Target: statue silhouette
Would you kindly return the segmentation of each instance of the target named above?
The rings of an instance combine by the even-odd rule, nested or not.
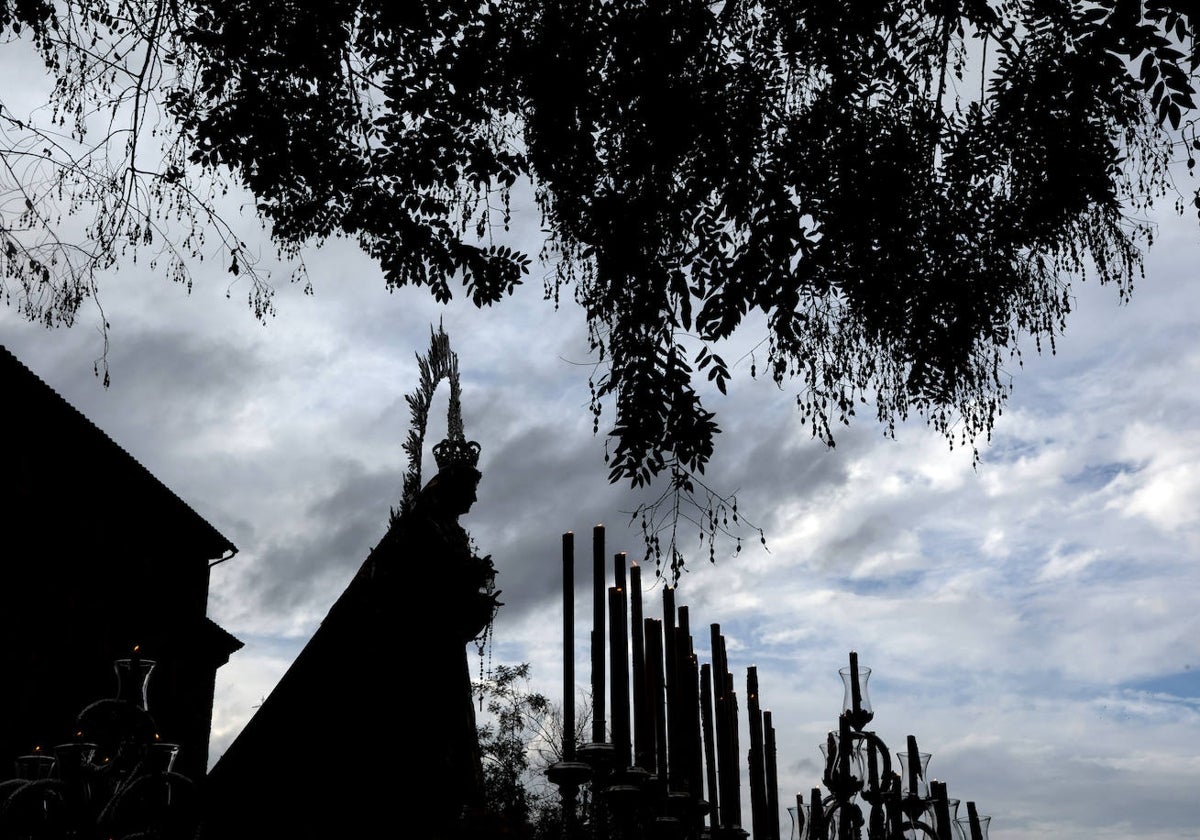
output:
[[[483,776],[466,645],[486,632],[498,605],[491,556],[479,556],[459,519],[473,507],[479,482],[479,444],[465,439],[457,411],[457,366],[435,358],[422,380],[425,395],[452,371],[451,415],[446,439],[433,448],[438,473],[417,491],[412,490],[419,466],[409,472],[400,510],[393,512],[388,531],[372,551],[289,670],[213,768],[207,780],[209,818],[204,837],[219,840],[270,836],[300,838],[417,836],[434,840],[489,836],[483,798]],[[419,456],[425,421],[422,415],[409,449]],[[415,413],[429,401],[409,397]]]

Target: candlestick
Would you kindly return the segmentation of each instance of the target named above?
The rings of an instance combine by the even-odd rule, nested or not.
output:
[[[574,659],[574,533],[568,530],[562,536],[563,594],[563,643],[564,649],[563,672],[563,746],[562,753],[564,761],[573,761],[575,757]]]

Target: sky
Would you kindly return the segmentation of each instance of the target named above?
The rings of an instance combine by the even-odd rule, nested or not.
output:
[[[978,463],[917,421],[901,425],[892,440],[865,415],[831,449],[811,439],[794,408],[794,392],[751,377],[753,325],[723,354],[735,373],[727,394],[704,394],[723,428],[707,478],[716,489],[737,493],[741,515],[766,533],[765,548],[752,533],[739,554],[722,544],[714,564],[685,537],[689,566],[674,595],[689,609],[699,661],[711,663],[707,627],[719,623],[739,691],[752,664],[775,725],[783,832],[789,798],[820,783],[820,744],[842,708],[840,669],[853,649],[871,674],[872,728],[896,751],[911,733],[931,756],[928,773],[991,818],[991,840],[1200,837],[1200,394],[1199,238],[1195,218],[1166,214],[1129,304],[1093,281],[1075,285],[1076,308],[1053,356],[1026,346],[1022,365],[1012,365],[1014,391]],[[511,299],[482,311],[461,300],[439,306],[420,288],[387,292],[380,271],[348,242],[337,241],[305,254],[314,293],[282,283],[275,316],[260,324],[246,305],[246,286],[223,273],[220,260],[195,264],[192,291],[129,261],[102,279],[101,296],[110,331],[109,388],[92,374],[102,347],[97,310],[86,306],[71,329],[45,329],[0,307],[0,341],[233,542],[239,554],[212,569],[209,615],[245,644],[218,673],[210,763],[218,758],[299,651],[384,531],[402,489],[409,416],[404,396],[417,386],[416,358],[440,322],[460,359],[466,434],[482,446],[479,500],[462,522],[497,566],[502,601],[491,650],[481,658],[470,648],[471,668],[529,662],[535,689],[562,700],[561,534],[576,533],[576,675],[582,692],[588,671],[590,537],[594,524],[605,524],[607,550],[641,560],[642,538],[629,513],[643,497],[607,481],[603,442],[588,411],[590,360],[582,310],[544,300],[539,265]],[[533,253],[540,244],[536,209],[518,205],[514,224]],[[662,584],[643,570],[647,616],[661,617]],[[258,222],[246,215],[236,220],[247,243],[271,253]],[[431,446],[444,430],[445,388],[440,390],[426,441]]]

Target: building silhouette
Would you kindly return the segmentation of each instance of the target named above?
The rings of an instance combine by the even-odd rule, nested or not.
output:
[[[5,447],[0,485],[0,528],[6,580],[0,591],[0,664],[5,684],[0,694],[0,780],[13,777],[15,757],[72,740],[75,717],[91,702],[117,695],[115,660],[132,654],[157,662],[148,684],[148,708],[163,740],[180,745],[175,770],[200,783],[206,774],[216,672],[243,644],[207,617],[210,566],[235,555],[236,547],[126,451],[0,345],[0,439]]]

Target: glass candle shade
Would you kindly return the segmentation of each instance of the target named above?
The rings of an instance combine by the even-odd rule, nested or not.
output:
[[[847,716],[851,725],[856,731],[861,731],[874,717],[868,693],[868,682],[871,672],[870,668],[853,664],[838,670],[844,685],[844,694],[841,712]]]
[[[934,816],[932,803],[911,800],[902,804],[903,815],[902,834],[905,840],[926,840],[936,837],[934,826]]]
[[[974,821],[968,817],[959,817],[954,821],[958,834],[958,840],[988,840],[988,832],[991,816],[980,816]]]
[[[958,809],[960,805],[960,800],[955,798],[947,798],[947,809],[949,822],[944,833],[942,830],[936,808],[932,809],[931,818],[931,823],[937,836],[957,837],[957,830],[954,826],[955,822],[958,818]]]
[[[902,797],[910,797],[927,798],[930,794],[928,779],[928,765],[932,754],[924,752],[913,753],[909,751],[896,753],[899,762],[901,786],[900,791]]]
[[[143,771],[147,773],[164,773],[171,772],[179,751],[179,745],[157,741],[150,745],[143,761]]]
[[[130,703],[143,710],[148,710],[148,684],[149,678],[156,665],[155,661],[135,657],[119,659],[114,662],[118,683],[117,699]]]
[[[93,764],[97,747],[95,743],[78,741],[59,744],[54,749],[56,761],[55,772],[61,780],[69,785],[78,785],[86,783],[88,774]]]
[[[856,804],[849,802],[844,802],[833,808],[826,818],[826,834],[824,840],[857,840],[861,835],[860,827],[862,822],[862,813]]]
[[[840,738],[830,732],[830,737],[819,747],[824,760],[826,775],[823,780],[832,793],[840,799],[848,799],[862,789],[866,775],[865,770],[866,754],[863,742]],[[843,749],[848,751],[847,761],[843,761]]]
[[[797,806],[792,806],[787,808],[791,822],[790,840],[808,840],[808,811],[809,805],[802,803]]]
[[[50,778],[53,773],[55,762],[55,757],[38,752],[17,757],[15,764],[17,778],[27,781],[35,781]]]

